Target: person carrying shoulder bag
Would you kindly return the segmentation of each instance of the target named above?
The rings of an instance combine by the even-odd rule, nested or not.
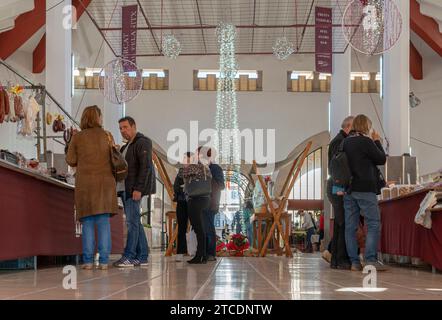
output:
[[[344,196],[345,220],[345,237],[347,250],[351,261],[351,271],[358,271],[362,270],[361,264],[358,254],[358,244],[356,236],[356,232],[358,228],[361,212],[363,212],[368,231],[366,239],[365,252],[365,261],[367,265],[372,265],[379,271],[386,270],[386,267],[377,260],[377,251],[380,234],[380,213],[377,196],[380,192],[383,182],[377,165],[384,165],[386,161],[386,155],[381,143],[380,135],[372,129],[372,122],[366,115],[359,115],[354,119],[352,130],[348,138],[344,139],[343,149],[347,156],[352,176],[351,186]]]
[[[203,212],[209,207],[211,191],[211,182],[212,176],[209,167],[198,160],[198,154],[192,163],[183,169],[183,176],[185,184],[184,191],[186,195],[188,206],[188,214],[193,229],[196,234],[198,243],[195,257],[187,262],[191,264],[203,264],[207,263],[206,246],[206,233],[203,221]]]
[[[114,178],[108,137],[113,140],[112,136],[102,128],[102,112],[96,105],[85,108],[80,122],[81,132],[74,134],[67,149],[66,162],[72,167],[76,167],[75,192],[75,206],[78,219],[82,224],[83,269],[89,270],[93,269],[93,261],[95,250],[95,227],[97,227],[97,237],[99,257],[99,269],[104,270],[108,269],[109,256],[111,252],[111,237],[110,216],[118,214],[118,207],[116,191],[116,183]]]

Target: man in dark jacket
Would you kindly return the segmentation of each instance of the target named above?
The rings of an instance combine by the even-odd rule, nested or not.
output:
[[[143,196],[152,194],[156,192],[156,185],[155,172],[152,161],[152,141],[142,134],[137,132],[136,124],[133,118],[129,117],[125,117],[119,120],[120,131],[124,139],[128,141],[120,150],[124,156],[128,164],[128,175],[124,183],[120,183],[117,187],[118,194],[122,198],[126,217],[127,229],[127,241],[124,253],[121,259],[114,264],[117,267],[124,267],[143,266],[148,264],[148,245],[143,225],[141,224],[140,217],[141,200]]]
[[[333,234],[333,238],[331,242],[331,259],[330,266],[334,269],[350,269],[351,265],[346,249],[345,234],[345,218],[343,194],[339,195],[333,193],[333,185],[331,177],[327,182],[327,196],[333,208],[334,217]],[[330,143],[328,153],[329,165],[331,160],[339,150],[339,148],[351,130],[352,124],[354,117],[348,116],[342,123],[340,132],[337,135]]]
[[[215,216],[219,211],[221,192],[225,187],[225,182],[223,169],[217,164],[213,162],[215,155],[212,149],[207,149],[200,147],[198,149],[198,154],[200,159],[204,159],[208,162],[212,177],[212,190],[209,208],[204,211],[204,224],[206,232],[206,253],[208,261],[216,261],[216,237],[215,220]]]

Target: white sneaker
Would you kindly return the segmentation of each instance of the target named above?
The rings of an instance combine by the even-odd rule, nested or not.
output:
[[[177,254],[176,257],[175,261],[178,262],[183,262],[184,260],[183,254]]]

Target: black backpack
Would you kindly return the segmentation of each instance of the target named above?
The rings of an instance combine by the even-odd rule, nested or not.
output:
[[[350,187],[352,179],[352,175],[349,164],[348,158],[344,150],[344,140],[339,147],[338,152],[334,154],[331,160],[330,159],[329,171],[333,184],[334,185],[344,187]]]

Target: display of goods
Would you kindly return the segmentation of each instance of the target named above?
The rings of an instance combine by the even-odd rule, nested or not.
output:
[[[76,134],[76,129],[73,128],[75,127],[70,127],[70,128],[64,131],[63,138],[66,144],[69,144],[71,140],[73,135],[74,135],[75,132]]]
[[[35,98],[31,96],[27,102],[24,106],[24,110],[25,118],[17,122],[17,134],[27,137],[31,137],[36,126],[36,120],[38,113],[41,109],[41,107],[38,103]]]
[[[382,200],[387,200],[391,199],[391,189],[389,188],[384,188],[382,189],[381,190]]]
[[[28,168],[34,169],[38,168],[39,164],[39,162],[37,160],[33,159],[31,159],[28,163]]]
[[[47,125],[51,125],[51,124],[53,121],[53,115],[49,112],[47,112],[46,115],[46,123]]]
[[[25,115],[24,111],[23,102],[21,97],[17,95],[15,95],[14,100],[14,109],[15,115],[18,121],[19,120],[24,119]]]
[[[393,198],[397,198],[399,195],[399,190],[398,186],[393,186],[391,189],[391,196],[392,200]]]
[[[8,116],[10,112],[10,107],[9,96],[7,92],[3,87],[1,90],[0,88],[0,124],[7,120]]]
[[[60,115],[54,120],[52,128],[54,132],[61,132],[65,130],[66,128],[66,126],[63,121],[64,119],[64,117]]]
[[[16,155],[6,150],[0,150],[0,159],[7,161],[14,164],[18,165],[19,161],[19,157]]]
[[[402,186],[399,186],[399,196],[403,196],[408,194],[414,192],[415,188],[413,185],[406,185]]]
[[[404,196],[420,189],[420,187],[415,185],[394,185],[389,189],[390,191],[390,199],[393,199],[399,197]],[[385,188],[381,190],[382,194],[383,196],[384,194],[384,189],[388,189],[389,188]],[[386,194],[389,191],[385,191]],[[386,199],[384,198],[383,198],[384,200]]]

